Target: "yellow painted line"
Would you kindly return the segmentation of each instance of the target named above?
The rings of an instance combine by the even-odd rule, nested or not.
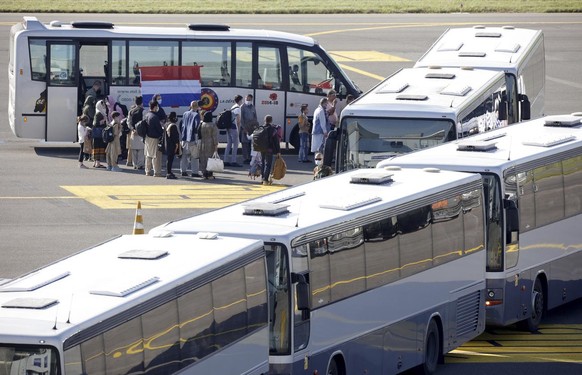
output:
[[[170,186],[156,185],[95,186],[60,186],[75,196],[103,209],[135,209],[137,202],[141,202],[142,209],[162,209],[194,208],[215,209],[257,197],[286,188],[286,186],[280,185],[263,186],[259,185],[249,185],[213,184],[198,185],[174,185]]]
[[[344,62],[409,62],[410,60],[396,56],[376,51],[329,51],[328,53],[333,57],[335,61],[339,63]]]
[[[342,68],[342,69],[357,73],[368,77],[376,79],[380,81],[384,80],[386,78],[385,77],[375,74],[359,69],[348,66],[344,64],[339,64]]]

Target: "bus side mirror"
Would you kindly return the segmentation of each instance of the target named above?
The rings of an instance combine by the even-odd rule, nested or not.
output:
[[[301,311],[309,310],[309,285],[304,275],[296,273],[292,273],[292,279],[293,283],[296,283],[296,301],[297,309]]]
[[[520,106],[521,120],[527,120],[531,119],[531,104],[526,94],[520,94],[519,97]]]

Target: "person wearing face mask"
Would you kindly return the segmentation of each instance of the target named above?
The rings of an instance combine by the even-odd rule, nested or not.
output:
[[[242,151],[243,161],[245,164],[249,164],[251,160],[251,141],[249,137],[258,126],[258,122],[256,110],[255,106],[253,104],[253,95],[249,93],[246,97],[245,101],[241,107],[241,126],[240,139],[242,146]]]
[[[314,178],[313,179],[315,180],[323,178],[333,174],[333,171],[330,166],[324,165],[323,162],[323,154],[319,152],[315,154],[315,162],[316,166],[313,171]]]
[[[167,116],[162,106],[162,98],[160,94],[155,94],[153,97],[151,102],[155,102],[158,106],[158,110],[156,114],[160,120],[161,124],[164,125],[167,120]]]

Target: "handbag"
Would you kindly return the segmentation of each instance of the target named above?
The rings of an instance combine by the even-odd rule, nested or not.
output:
[[[287,168],[285,162],[281,156],[277,156],[274,163],[273,168],[272,175],[272,179],[276,180],[280,180],[281,179],[285,176]]]
[[[206,170],[212,172],[223,172],[224,170],[224,164],[223,160],[221,160],[217,152],[215,152],[212,157],[208,159],[207,163],[207,167]]]

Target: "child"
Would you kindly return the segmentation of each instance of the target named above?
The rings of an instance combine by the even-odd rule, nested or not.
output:
[[[314,180],[329,176],[329,175],[333,174],[332,168],[326,165],[323,165],[323,154],[318,152],[315,156],[315,160],[316,166],[313,171],[314,176]]]
[[[310,126],[307,114],[308,112],[308,104],[301,104],[301,112],[298,118],[300,144],[298,156],[298,161],[303,163],[311,161],[308,159],[309,147],[309,128]]]
[[[87,167],[83,163],[85,156],[84,148],[87,136],[90,130],[87,126],[89,122],[89,117],[86,115],[82,115],[77,117],[78,129],[78,141],[80,146],[80,150],[78,160],[79,164],[79,168],[86,169]]]
[[[251,158],[249,172],[248,176],[252,179],[254,180],[258,177],[261,176],[262,165],[261,158],[261,153],[254,150],[252,142],[252,134],[248,135],[247,136],[247,137],[250,141],[251,150],[250,152]]]

